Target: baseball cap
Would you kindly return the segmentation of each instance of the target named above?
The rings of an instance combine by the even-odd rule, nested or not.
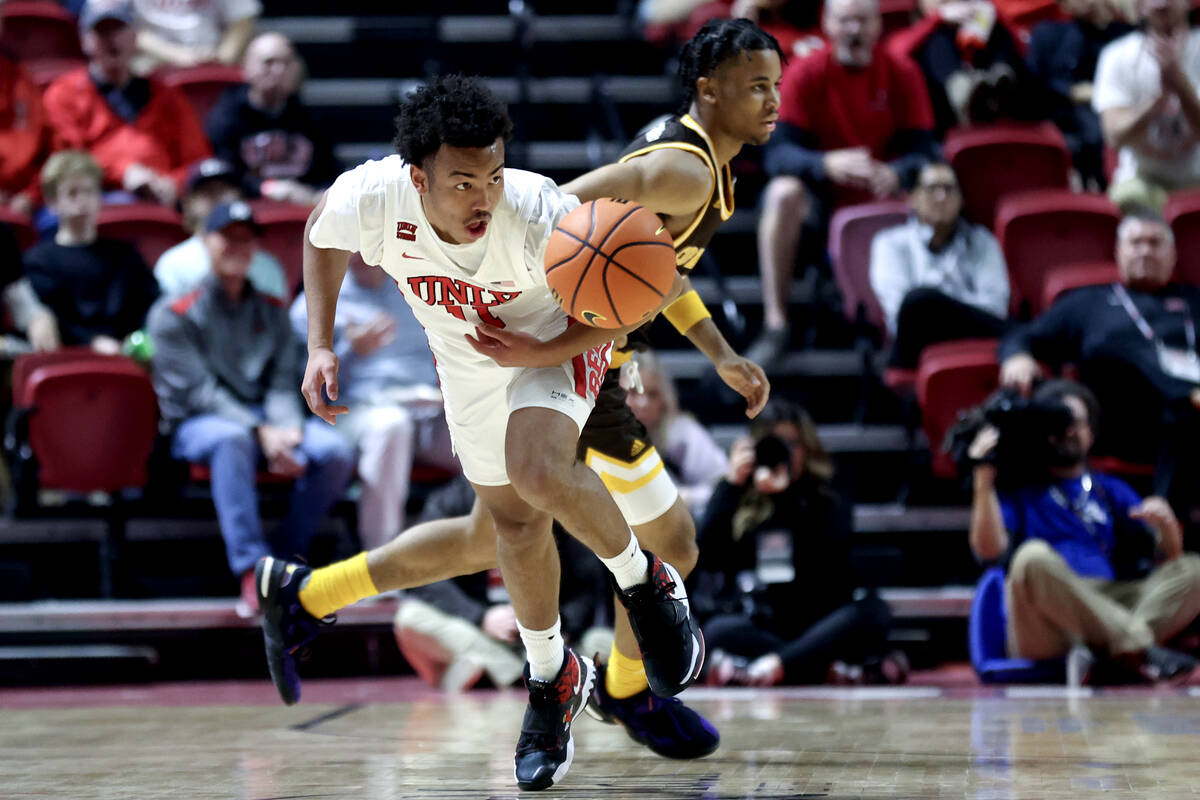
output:
[[[208,232],[220,231],[231,225],[240,223],[248,225],[257,233],[261,231],[261,227],[255,219],[251,208],[245,201],[237,201],[221,204],[214,208],[205,221],[204,230]]]
[[[81,33],[90,30],[102,21],[109,19],[118,20],[128,25],[132,25],[134,21],[134,13],[132,5],[128,0],[88,0],[81,11],[78,20],[79,29]]]
[[[199,185],[209,180],[222,179],[236,186],[236,170],[233,165],[222,159],[210,157],[197,162],[189,169],[184,186],[184,193],[189,194],[196,190]]]

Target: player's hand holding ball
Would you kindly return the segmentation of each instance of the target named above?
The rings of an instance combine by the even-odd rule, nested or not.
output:
[[[568,315],[590,326],[609,329],[626,327],[649,319],[671,295],[676,275],[674,242],[659,217],[644,207],[626,201],[602,198],[581,205],[563,218],[551,235],[545,255],[546,278],[553,296]]]

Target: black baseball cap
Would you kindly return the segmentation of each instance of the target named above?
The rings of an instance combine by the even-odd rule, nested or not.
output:
[[[245,224],[249,226],[257,233],[261,233],[261,227],[254,217],[251,207],[245,201],[239,201],[221,204],[214,208],[205,221],[204,228],[205,232],[213,232],[223,230],[233,224]]]
[[[202,184],[211,180],[223,180],[235,186],[237,185],[237,172],[234,166],[221,158],[210,157],[202,160],[192,165],[187,174],[184,185],[184,194],[191,194]]]

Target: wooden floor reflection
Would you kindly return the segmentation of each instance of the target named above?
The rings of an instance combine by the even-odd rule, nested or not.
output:
[[[719,724],[723,746],[710,758],[685,763],[660,759],[627,739],[621,731],[585,718],[578,723],[576,759],[567,777],[550,795],[571,798],[654,798],[658,800],[745,798],[972,798],[976,800],[1012,800],[1090,797],[1101,791],[1108,798],[1190,798],[1200,794],[1200,699],[1186,692],[1131,692],[1070,697],[1061,692],[982,691],[946,697],[937,689],[900,691],[692,691],[688,700]],[[184,685],[168,696],[144,689],[112,694],[108,700],[59,690],[40,704],[35,693],[0,693],[0,798],[220,798],[261,800],[291,798],[354,798],[358,800],[413,798],[516,798],[511,759],[524,700],[516,692],[453,697],[421,691],[402,701],[312,702],[289,708],[269,703],[259,686],[246,701],[231,693]]]

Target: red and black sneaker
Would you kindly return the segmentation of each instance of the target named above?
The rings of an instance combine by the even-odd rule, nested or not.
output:
[[[577,655],[569,648],[565,648],[564,662],[557,676],[552,681],[541,681],[530,678],[528,663],[525,668],[525,680],[530,697],[523,721],[515,756],[515,776],[521,790],[544,790],[557,783],[565,776],[573,759],[574,745],[571,725],[591,700],[595,682],[596,670],[591,660]]]
[[[662,697],[671,697],[683,691],[698,677],[704,662],[705,649],[703,636],[690,608],[683,580],[677,570],[648,551],[644,551],[649,562],[650,581],[622,591],[617,586],[617,596],[628,613],[631,626],[642,654],[648,682],[653,692]]]

